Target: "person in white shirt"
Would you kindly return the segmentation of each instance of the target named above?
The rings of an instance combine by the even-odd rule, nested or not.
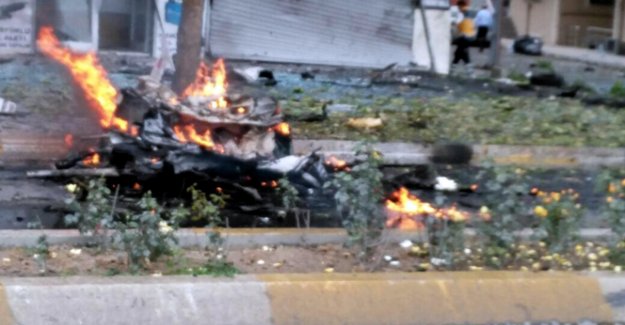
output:
[[[493,22],[493,11],[490,5],[490,0],[488,4],[483,5],[481,10],[478,11],[474,20],[477,30],[476,42],[479,44],[480,52],[482,52],[484,48],[486,43],[488,42],[487,38],[489,31],[492,26]]]

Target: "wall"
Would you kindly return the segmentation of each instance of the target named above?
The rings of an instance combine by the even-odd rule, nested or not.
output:
[[[435,60],[435,72],[442,74],[448,74],[450,69],[450,54],[451,32],[450,34],[451,19],[450,12],[446,10],[436,10],[426,10],[426,18],[428,24],[433,53]],[[420,9],[415,9],[415,18],[413,40],[413,61],[419,66],[426,67],[430,67],[431,63],[421,16]]]
[[[529,31],[529,35],[541,37],[546,45],[555,45],[558,41],[558,35],[560,4],[571,0],[544,0],[533,4],[531,12],[531,18]],[[510,3],[510,16],[519,35],[524,35],[526,32],[527,8],[527,4],[526,0],[512,0]]]
[[[561,2],[558,41],[559,44],[564,45],[584,47],[594,46],[603,39],[611,37],[612,22],[613,16],[613,6],[591,5],[588,0],[566,0]],[[606,33],[593,33],[588,30],[589,27],[596,27],[606,29]]]

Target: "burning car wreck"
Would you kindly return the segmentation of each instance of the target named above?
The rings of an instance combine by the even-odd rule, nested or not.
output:
[[[162,200],[177,200],[184,196],[188,187],[194,185],[208,193],[222,193],[232,198],[227,208],[232,212],[248,216],[252,215],[266,221],[279,214],[279,200],[278,181],[285,178],[297,190],[304,208],[322,211],[328,207],[327,194],[323,194],[323,185],[335,167],[326,164],[323,156],[315,152],[302,156],[291,156],[291,138],[289,125],[283,121],[279,105],[275,100],[262,94],[243,94],[228,89],[224,61],[219,60],[210,68],[202,62],[195,80],[180,97],[164,84],[149,77],[140,77],[137,87],[118,91],[107,78],[106,72],[92,53],[82,54],[73,53],[60,45],[51,28],[42,28],[37,44],[43,53],[66,67],[91,108],[100,117],[100,124],[107,133],[99,137],[99,145],[85,149],[76,146],[66,158],[57,162],[55,167],[58,172],[50,175],[73,175],[72,171],[105,171],[110,184],[119,185],[124,194],[131,196],[148,190]],[[72,135],[67,135],[66,140],[73,143]]]

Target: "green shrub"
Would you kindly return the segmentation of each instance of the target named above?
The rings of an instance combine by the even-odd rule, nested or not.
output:
[[[65,203],[68,208],[72,213],[65,216],[65,223],[70,226],[77,226],[82,235],[91,236],[100,247],[104,249],[108,246],[108,230],[114,226],[115,204],[116,206],[118,191],[113,198],[110,190],[106,185],[105,178],[91,179],[84,190],[75,184],[69,184],[65,187],[71,196]],[[86,190],[86,196],[84,200],[80,200]]]
[[[129,214],[122,222],[115,222],[116,236],[116,242],[120,244],[127,255],[127,261],[129,266],[132,271],[137,271],[148,266],[159,257],[172,254],[177,244],[177,240],[173,232],[179,227],[177,223],[165,220],[165,211],[150,194],[148,191],[140,200],[137,204],[137,208],[138,212]]]
[[[534,209],[534,213],[540,220],[539,226],[536,230],[536,236],[544,242],[551,251],[561,252],[569,248],[573,242],[577,239],[578,232],[580,227],[579,223],[583,213],[582,207],[578,201],[579,195],[571,189],[566,191],[546,193],[542,192],[538,192],[539,204]]]
[[[364,144],[355,149],[357,156],[364,157],[364,161],[352,168],[350,172],[341,172],[336,174],[334,179],[326,184],[326,188],[331,187],[336,190],[334,197],[338,212],[342,219],[342,223],[348,233],[350,244],[354,245],[360,249],[359,257],[363,262],[369,259],[377,246],[385,225],[385,218],[382,208],[382,201],[384,196],[382,184],[382,174],[378,168],[382,157],[368,145]]]
[[[528,214],[527,204],[522,198],[528,194],[530,189],[526,172],[521,169],[502,166],[496,166],[491,162],[486,162],[478,175],[480,182],[480,189],[483,193],[485,204],[480,211],[481,220],[477,228],[482,248],[486,256],[487,263],[493,267],[499,267],[509,263],[513,257],[509,252],[513,246],[519,242],[519,237],[515,232],[521,229],[522,225],[519,221],[520,217]]]
[[[620,81],[616,81],[611,88],[609,93],[610,95],[611,96],[617,98],[625,98],[625,85]]]

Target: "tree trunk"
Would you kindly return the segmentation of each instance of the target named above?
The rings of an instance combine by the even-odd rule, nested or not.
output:
[[[204,0],[184,0],[183,3],[181,22],[177,34],[177,52],[174,57],[175,71],[172,88],[179,96],[183,92],[185,88],[193,82],[195,78],[196,71],[200,63],[201,57],[203,12],[204,12]]]

